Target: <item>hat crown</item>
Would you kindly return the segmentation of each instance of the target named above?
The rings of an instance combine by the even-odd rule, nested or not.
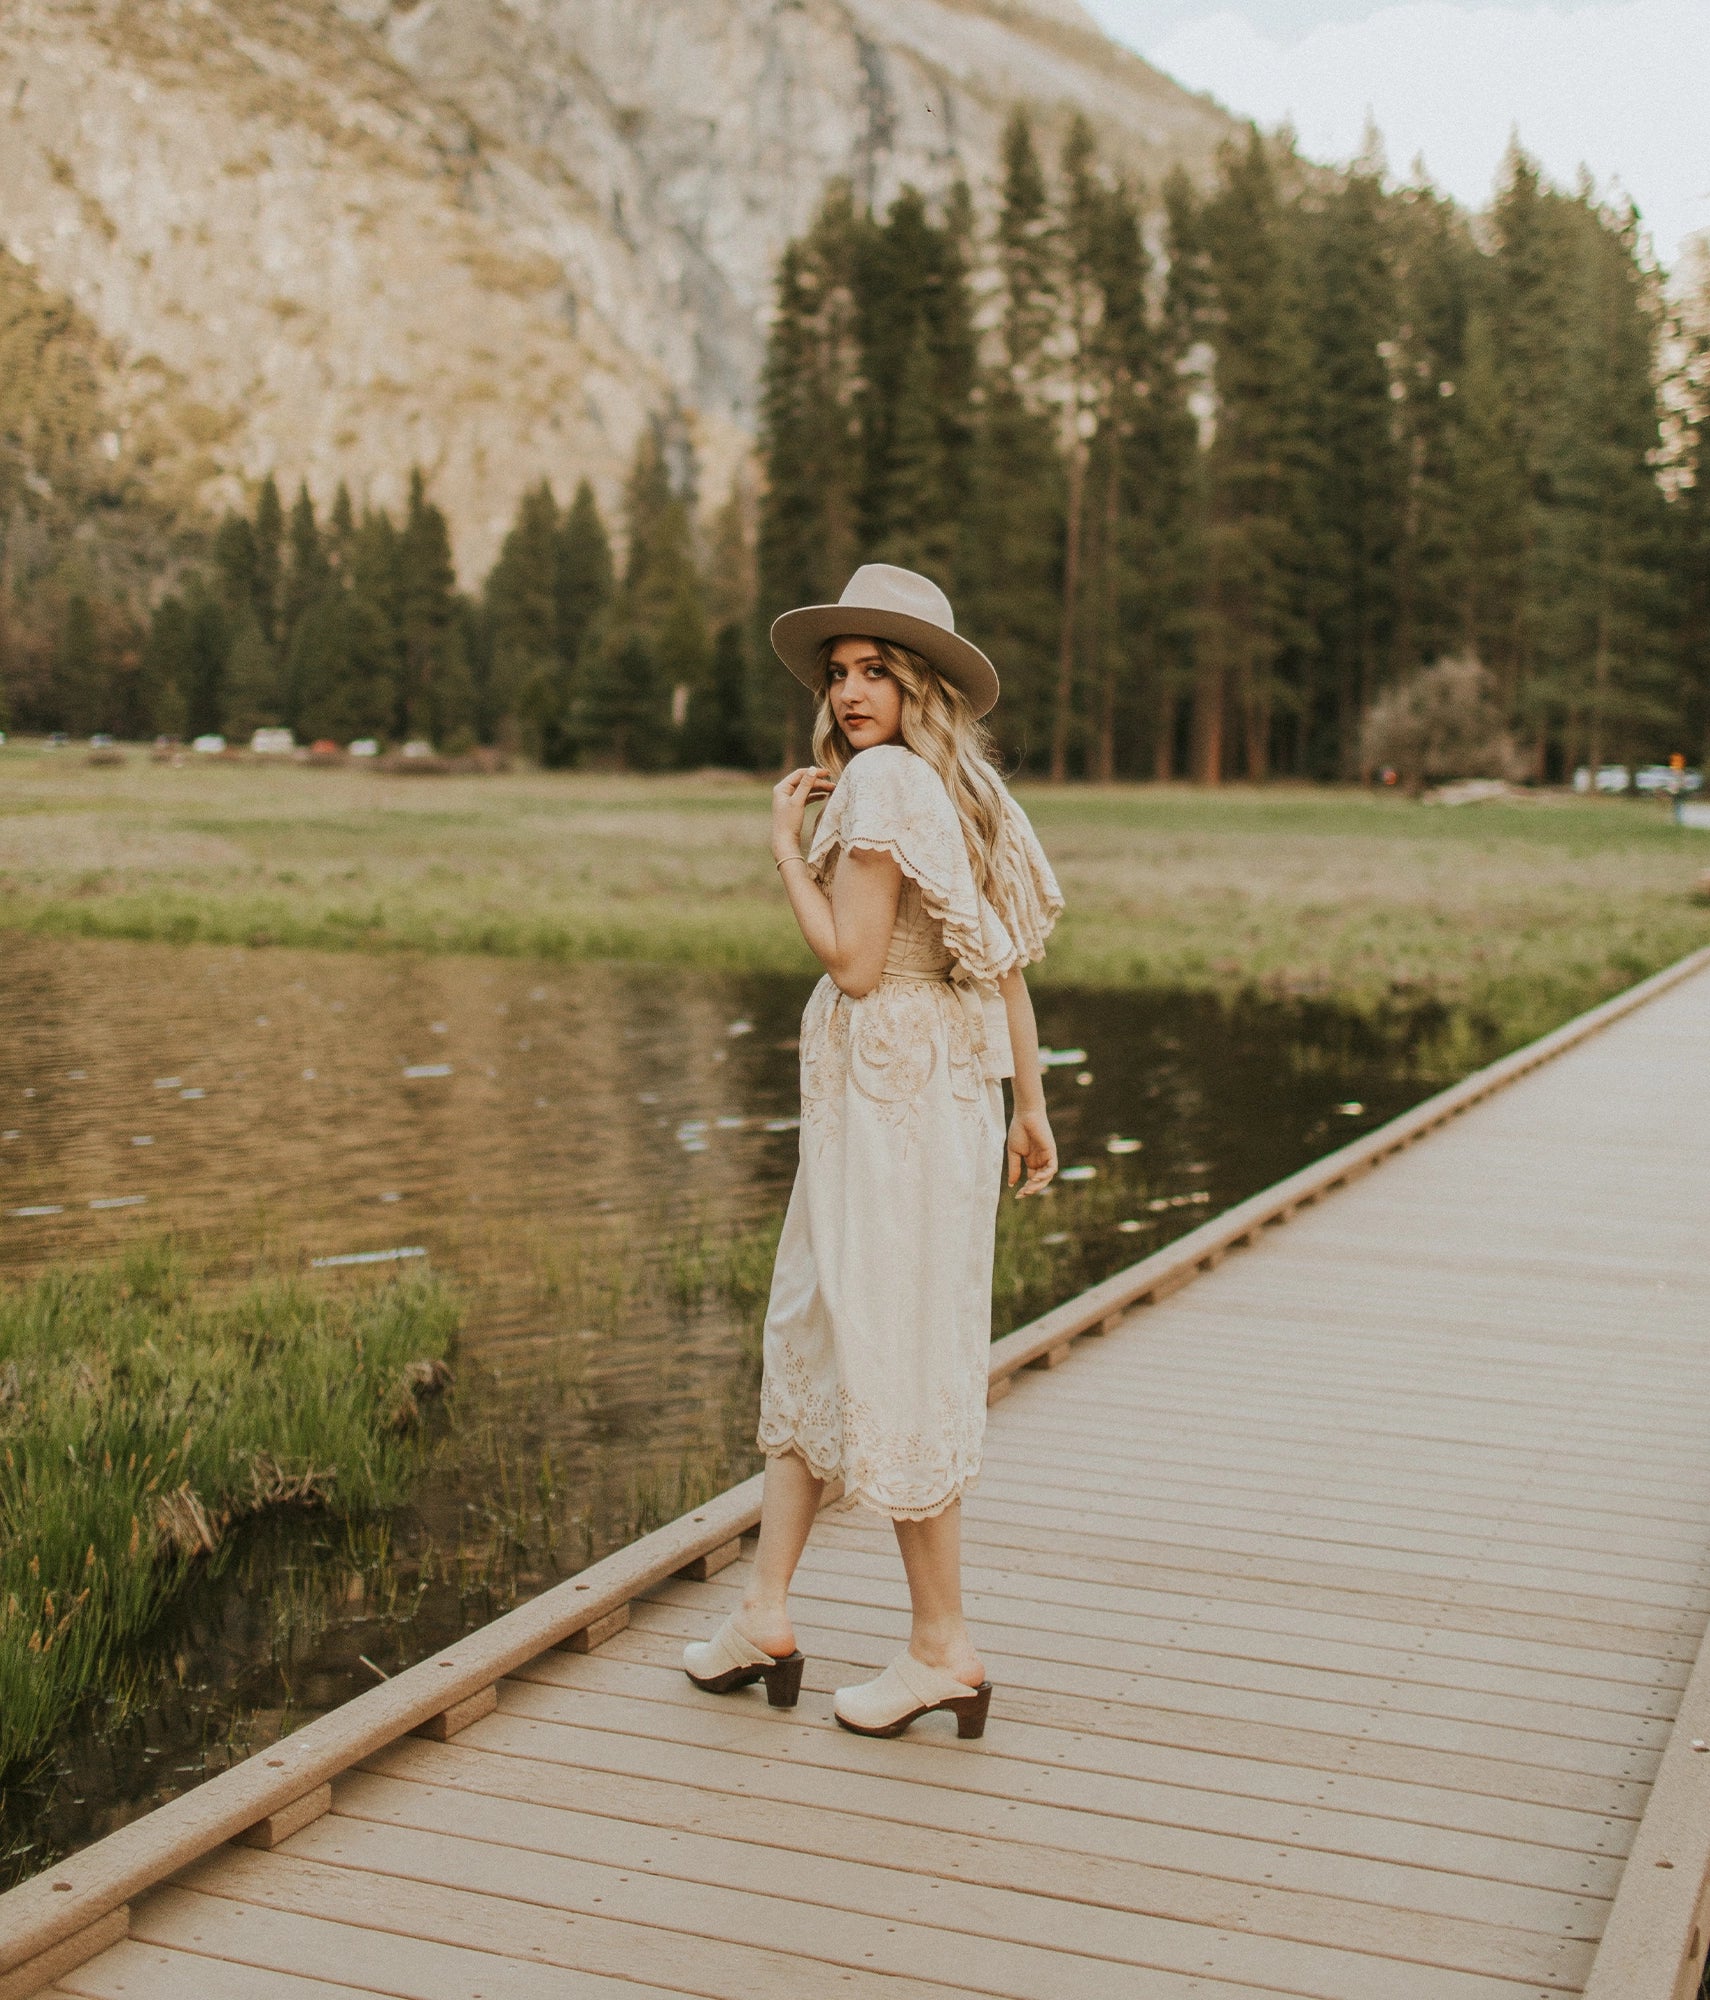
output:
[[[954,614],[949,600],[941,588],[924,575],[887,563],[869,563],[858,568],[846,585],[839,600],[840,608],[879,610],[913,617],[938,626],[949,634],[955,631]]]

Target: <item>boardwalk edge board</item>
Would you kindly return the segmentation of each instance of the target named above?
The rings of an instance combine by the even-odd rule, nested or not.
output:
[[[484,1698],[496,1682],[541,1655],[605,1626],[639,1595],[693,1567],[710,1576],[759,1520],[761,1479],[755,1475],[257,1754],[0,1896],[0,2000],[27,1992],[18,1980],[50,1962],[47,1983],[120,1936],[129,1901],[227,1842],[243,1840],[379,1750]],[[1238,1248],[1710,964],[1705,947],[1222,1214],[1179,1240],[993,1344],[989,1366],[995,1401],[1018,1372],[1043,1361],[1048,1365],[1079,1335],[1114,1332],[1133,1308],[1167,1297]],[[1702,1960],[1710,1834],[1710,1754],[1693,1752],[1683,1734],[1687,1722],[1710,1738],[1710,1641],[1707,1637],[1621,1888],[1588,2000],[1676,2000],[1682,1968],[1695,1951]],[[1661,1953],[1673,1983],[1616,1972],[1617,1957],[1648,1965]],[[1632,1886],[1638,1870],[1657,1880]]]

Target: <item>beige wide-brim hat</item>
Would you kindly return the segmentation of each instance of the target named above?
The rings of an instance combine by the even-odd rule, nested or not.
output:
[[[926,576],[889,564],[865,564],[854,573],[837,604],[805,607],[784,613],[773,622],[770,635],[775,653],[794,676],[815,692],[819,693],[818,654],[827,639],[857,637],[895,641],[917,653],[969,699],[975,717],[985,716],[999,699],[999,680],[994,666],[980,650],[955,632],[953,610],[944,592]]]

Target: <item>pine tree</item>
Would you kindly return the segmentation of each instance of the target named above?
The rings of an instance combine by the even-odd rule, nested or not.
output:
[[[1637,215],[1604,212],[1584,190],[1569,210],[1578,250],[1564,349],[1562,396],[1540,438],[1539,457],[1548,502],[1541,510],[1536,577],[1539,602],[1535,620],[1540,681],[1554,694],[1553,736],[1569,766],[1582,753],[1593,766],[1616,753],[1629,760],[1668,744],[1675,712],[1667,658],[1664,502],[1653,470],[1663,444],[1654,368],[1660,325],[1660,277],[1641,256]]]
[[[856,563],[858,543],[857,505],[863,477],[860,431],[855,406],[859,370],[854,283],[856,245],[861,229],[846,185],[833,183],[807,236],[788,246],[779,262],[775,311],[762,375],[760,442],[766,478],[759,506],[755,656],[769,665],[756,675],[750,722],[756,753],[764,762],[797,762],[806,749],[812,707],[791,677],[770,665],[766,630],[777,615],[795,606],[836,600]]]
[[[1401,455],[1398,532],[1394,584],[1394,633],[1388,674],[1400,680],[1433,661],[1464,653],[1477,643],[1470,617],[1468,573],[1471,534],[1464,484],[1475,458],[1466,418],[1478,419],[1478,391],[1467,397],[1469,322],[1479,285],[1479,256],[1465,218],[1452,203],[1426,185],[1403,189],[1389,206],[1389,236],[1396,274],[1399,316],[1393,365]]]
[[[1246,776],[1258,780],[1269,774],[1273,717],[1291,692],[1278,673],[1286,651],[1310,643],[1298,617],[1297,583],[1307,560],[1309,477],[1308,399],[1310,359],[1292,237],[1276,166],[1266,142],[1253,130],[1245,146],[1226,145],[1220,158],[1220,182],[1204,213],[1204,239],[1211,282],[1215,347],[1215,429],[1206,464],[1205,579],[1195,693],[1195,767],[1202,781],[1217,783],[1229,769],[1231,704],[1240,726]]]
[[[1296,706],[1289,720],[1288,762],[1298,776],[1352,777],[1360,718],[1383,682],[1392,655],[1396,615],[1395,589],[1405,480],[1395,405],[1406,392],[1403,374],[1393,372],[1401,315],[1389,208],[1377,173],[1356,165],[1303,218],[1308,330],[1312,348],[1312,495],[1304,599],[1296,608],[1313,636],[1299,651]]]
[[[1004,143],[1005,177],[997,232],[1002,314],[997,354],[976,385],[968,504],[964,515],[958,617],[998,666],[1005,697],[991,719],[1001,748],[1011,763],[1039,765],[1049,752],[1053,677],[1061,626],[1061,578],[1065,504],[1063,468],[1056,446],[1046,345],[1054,324],[1055,297],[1049,192],[1025,114],[1017,110],[1008,122]]]
[[[401,555],[397,530],[384,509],[366,511],[359,524],[341,527],[335,502],[334,531],[346,549],[351,613],[351,710],[354,734],[399,740],[409,732],[406,696]]]
[[[539,671],[523,692],[522,707],[538,754],[547,768],[561,768],[573,762],[578,748],[577,708],[586,667],[604,643],[604,625],[616,586],[611,546],[590,485],[582,480],[558,527],[553,550],[553,620],[556,648],[553,662]]]
[[[691,496],[673,483],[660,428],[650,426],[640,438],[626,491],[627,555],[614,609],[614,626],[609,642],[608,685],[641,686],[638,663],[645,655],[647,674],[663,693],[663,708],[638,695],[625,712],[620,760],[637,768],[652,768],[668,757],[667,732],[685,722],[691,697],[706,679],[710,661],[693,541],[694,531]],[[648,716],[662,733],[659,741],[644,741],[643,730]]]
[[[53,655],[49,701],[56,726],[74,735],[86,735],[103,726],[102,715],[105,693],[105,676],[93,606],[87,592],[75,589],[65,602]]]
[[[155,608],[142,646],[137,697],[140,714],[147,716],[142,732],[181,737],[185,726],[185,690],[190,677],[190,616],[182,597],[170,593]]]
[[[397,601],[403,675],[399,732],[427,737],[448,748],[473,739],[474,693],[467,652],[458,621],[455,578],[448,528],[442,511],[426,498],[425,483],[419,469],[412,470],[405,522],[397,538]]]
[[[231,621],[222,595],[197,581],[187,597],[188,618],[184,662],[185,735],[221,734],[225,702],[226,664],[232,641]]]
[[[253,535],[254,564],[253,587],[253,611],[263,639],[271,650],[280,639],[279,622],[282,595],[284,520],[276,482],[271,473],[264,480],[257,498]]]
[[[288,526],[287,559],[280,594],[281,611],[280,638],[286,644],[300,617],[330,583],[333,571],[306,484],[302,484],[294,502]]]
[[[656,769],[668,740],[669,694],[662,681],[652,647],[641,633],[633,631],[603,651],[589,666],[581,720],[582,737],[597,761],[619,770]]]
[[[556,679],[564,665],[558,600],[561,526],[559,511],[549,483],[544,480],[524,495],[483,590],[483,607],[492,649],[492,670],[483,705],[482,734],[491,740],[502,718],[516,714],[530,685],[541,678]]]
[[[237,627],[226,663],[223,687],[224,703],[219,731],[231,742],[245,742],[257,728],[279,726],[281,711],[278,700],[280,678],[273,651],[252,612],[244,612]]]

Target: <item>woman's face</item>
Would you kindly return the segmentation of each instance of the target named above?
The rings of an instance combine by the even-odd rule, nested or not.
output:
[[[872,640],[848,637],[835,643],[828,662],[828,696],[834,717],[855,752],[901,740],[902,691]]]

